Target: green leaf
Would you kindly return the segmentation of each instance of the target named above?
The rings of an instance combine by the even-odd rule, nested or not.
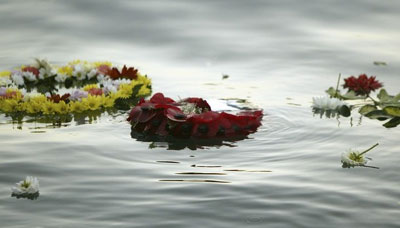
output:
[[[400,93],[396,95],[393,99],[393,101],[398,102],[400,101]]]
[[[330,87],[327,91],[326,89],[326,93],[332,97],[339,97],[340,93],[338,90],[336,93],[336,89],[332,87]]]
[[[137,97],[137,95],[139,91],[143,85],[144,84],[137,84],[139,85],[135,85],[132,90],[132,94],[130,98],[132,98],[132,99]]]
[[[382,125],[385,127],[388,128],[393,128],[400,124],[400,117],[395,117],[393,118],[389,121]]]
[[[363,115],[364,115],[372,111],[373,111],[377,110],[376,106],[368,104],[363,106],[359,109],[359,113]]]
[[[393,117],[387,114],[387,113],[382,110],[375,110],[373,111],[372,111],[364,115],[365,116],[371,119],[377,119],[383,121],[381,120],[385,120]]]
[[[395,117],[400,117],[400,107],[394,106],[388,106],[384,108],[383,111],[388,114]]]
[[[366,96],[357,96],[354,91],[350,91],[345,94],[341,94],[340,91],[337,91],[336,93],[336,89],[332,87],[329,88],[329,89],[325,91],[326,93],[332,97],[334,97],[345,100],[365,99],[366,99]]]
[[[73,81],[72,77],[67,77],[64,83],[65,88],[67,88],[67,89],[72,87],[73,85]]]
[[[121,110],[129,110],[130,108],[130,103],[129,99],[125,98],[117,98],[114,102],[114,107]]]
[[[351,115],[351,111],[349,107],[345,105],[341,105],[343,106],[340,106],[338,110],[339,114],[345,117],[349,117]]]
[[[342,99],[348,100],[361,99],[365,99],[368,97],[364,96],[357,96],[354,91],[350,91],[345,94],[343,95],[340,95]]]
[[[389,96],[389,95],[385,89],[381,89],[378,94],[377,96],[381,102],[390,101],[393,96]]]

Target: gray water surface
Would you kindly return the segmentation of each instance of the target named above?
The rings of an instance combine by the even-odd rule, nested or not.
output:
[[[131,138],[125,112],[114,116],[105,115],[91,123],[79,124],[75,122],[56,128],[39,123],[13,124],[8,117],[0,115],[0,227],[333,227],[400,227],[400,220],[399,133],[399,128],[385,129],[381,122],[362,118],[354,111],[351,118],[328,119],[312,115],[311,97],[323,95],[325,89],[335,85],[339,73],[345,76],[362,74],[376,75],[391,95],[400,92],[400,3],[396,1],[208,1],[8,1],[0,1],[0,69],[5,70],[23,64],[29,64],[34,57],[45,57],[53,63],[63,64],[77,58],[91,61],[104,60],[134,66],[153,79],[153,92],[162,92],[174,99],[197,96],[207,99],[234,98],[246,99],[264,110],[263,126],[248,139],[219,146],[209,146],[195,150],[173,150],[160,144],[150,150],[150,142],[142,142]],[[377,142],[381,144],[367,155],[372,158],[370,164],[379,168],[341,168],[340,154],[349,148],[365,149]],[[40,197],[33,201],[11,197],[10,187],[28,175],[39,177]],[[387,66],[374,66],[373,61],[385,61]],[[229,78],[222,81],[222,74],[229,74]]]

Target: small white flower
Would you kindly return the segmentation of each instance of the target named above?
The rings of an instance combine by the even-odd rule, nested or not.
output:
[[[7,77],[0,77],[0,86],[6,86],[11,84],[13,82]]]
[[[346,103],[336,98],[331,98],[328,96],[324,96],[326,97],[313,97],[313,103],[312,107],[315,109],[323,110],[328,111],[334,111],[344,105],[348,105]]]
[[[57,74],[57,76],[55,78],[56,81],[60,83],[66,82],[65,81],[68,76],[65,74]]]
[[[16,85],[20,86],[24,85],[24,80],[22,74],[19,72],[17,72],[11,75],[12,82],[13,81]]]
[[[122,78],[124,79],[120,79],[112,80],[113,85],[118,89],[120,88],[118,87],[122,84],[130,84],[131,82],[131,80],[129,79]]]
[[[39,191],[39,182],[37,178],[36,177],[28,176],[27,175],[26,179],[17,183],[16,182],[16,186],[12,187],[12,193],[16,195],[33,194],[38,193]]]
[[[350,149],[345,152],[342,153],[341,158],[342,163],[346,165],[347,166],[362,166],[366,164],[368,160],[359,152]]]
[[[34,81],[36,80],[36,76],[31,72],[22,72],[22,76],[28,80],[29,81]]]
[[[80,90],[76,90],[72,92],[70,98],[71,100],[75,101],[79,100],[79,101],[83,98],[89,97],[88,96],[88,92]]]
[[[182,102],[180,107],[183,113],[186,115],[198,114],[202,113],[202,109],[197,107],[196,104],[187,102]]]
[[[28,93],[27,92],[26,88],[21,88],[23,89],[20,89],[21,94],[24,96]]]
[[[343,167],[361,166],[365,166],[368,161],[364,156],[364,154],[365,154],[380,144],[378,143],[375,144],[366,150],[362,152],[356,151],[350,149],[343,153],[342,152],[341,160],[343,164]],[[377,167],[370,166],[368,167],[375,168],[379,168]]]
[[[100,74],[97,75],[97,80],[99,83],[103,83],[103,81],[107,80],[111,80],[109,76],[105,75],[100,73]]]
[[[87,74],[88,79],[90,79],[96,76],[97,74],[97,69],[94,69],[90,70]]]
[[[47,72],[45,68],[40,68],[39,71],[39,79],[43,79],[47,76]]]
[[[103,90],[105,94],[113,93],[117,92],[117,87],[113,84],[112,80],[108,79],[110,80],[103,80],[101,84],[103,85]]]
[[[85,67],[81,64],[78,64],[74,65],[74,72],[73,70],[72,75],[76,77],[79,80],[84,80],[86,78],[86,74]]]

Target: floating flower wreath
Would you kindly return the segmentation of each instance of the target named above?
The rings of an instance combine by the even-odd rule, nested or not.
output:
[[[0,112],[10,114],[21,113],[27,115],[58,115],[74,113],[82,113],[88,111],[103,110],[108,108],[129,109],[131,105],[138,101],[138,98],[144,97],[151,94],[151,82],[149,78],[138,73],[138,70],[131,67],[124,66],[121,70],[114,66],[109,62],[90,62],[77,60],[62,66],[51,65],[47,61],[37,59],[33,65],[26,66],[22,66],[16,70],[0,72]],[[68,91],[62,94],[57,92],[60,90]]]
[[[166,97],[161,93],[155,93],[150,100],[146,100],[142,99],[131,111],[128,120],[132,126],[132,136],[135,134],[139,136],[149,137],[156,136],[162,139],[213,139],[220,138],[231,139],[237,137],[245,136],[256,131],[261,124],[261,120],[263,115],[261,110],[249,111],[243,111],[236,114],[237,115],[224,112],[218,112],[212,111],[210,106],[206,101],[201,98],[187,98],[177,102],[170,98]]]

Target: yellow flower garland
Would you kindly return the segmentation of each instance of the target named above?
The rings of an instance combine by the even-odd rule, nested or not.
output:
[[[108,92],[107,94],[95,95],[90,94],[78,100],[62,100],[56,101],[42,93],[27,93],[24,91],[25,87],[20,85],[17,87],[14,82],[13,73],[10,71],[0,72],[0,98],[0,112],[8,114],[15,113],[23,113],[29,115],[50,115],[76,113],[99,110],[115,107],[116,103],[118,99],[130,99],[144,97],[151,94],[151,80],[145,76],[138,73],[135,79],[122,81],[115,91]],[[74,78],[73,73],[77,65],[86,67],[86,73],[101,66],[113,67],[110,62],[95,62],[91,63],[86,61],[76,60],[64,66],[51,66],[51,70],[56,73],[49,77],[56,77],[61,74],[66,76],[66,78],[72,78],[76,81],[79,80]],[[87,92],[93,89],[102,89],[98,83],[85,85],[81,90]],[[34,69],[44,71],[45,67],[50,66],[47,62],[43,64],[43,60],[38,60],[39,66]],[[37,79],[35,86],[37,87],[41,86],[41,80],[46,80],[46,74],[43,79]],[[19,74],[24,71],[20,71],[16,73]],[[25,83],[30,81],[24,79]],[[25,70],[25,66],[20,68]]]

